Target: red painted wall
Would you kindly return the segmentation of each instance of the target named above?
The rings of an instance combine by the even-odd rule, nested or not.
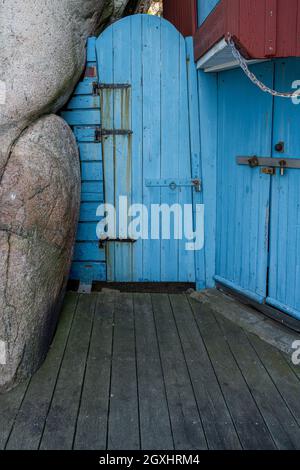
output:
[[[229,33],[234,36],[243,51],[244,55],[250,58],[260,59],[274,57],[279,57],[300,56],[300,0],[222,0],[197,31],[194,37],[195,53],[195,60],[197,60],[202,56],[215,44],[225,37]]]
[[[195,34],[197,27],[197,0],[164,0],[164,18],[171,22],[184,36],[192,36]]]

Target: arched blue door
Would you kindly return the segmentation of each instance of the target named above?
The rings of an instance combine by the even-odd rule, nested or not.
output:
[[[186,205],[201,201],[201,194],[194,180],[201,177],[200,168],[199,147],[192,156],[191,141],[191,110],[188,82],[191,78],[188,72],[193,62],[187,63],[187,43],[178,31],[166,20],[146,15],[134,15],[115,23],[102,33],[96,43],[99,89],[101,100],[101,136],[103,161],[105,201],[119,209],[119,196],[127,197],[129,205],[143,203],[151,214],[151,204]],[[134,243],[127,234],[106,241],[107,280],[121,282],[194,282],[204,275],[204,269],[199,268],[199,276],[195,274],[199,261],[199,253],[186,250],[186,240],[170,239],[139,239]],[[193,76],[196,82],[196,69]]]

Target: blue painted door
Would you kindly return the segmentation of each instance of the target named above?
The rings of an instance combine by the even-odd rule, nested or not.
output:
[[[192,178],[200,178],[200,144],[191,157],[191,141],[195,147],[195,140],[191,135],[196,132],[199,136],[197,96],[189,94],[188,83],[196,83],[196,71],[192,62],[187,67],[187,49],[191,49],[179,32],[166,20],[146,15],[134,15],[115,23],[102,33],[96,44],[101,101],[102,128],[117,131],[112,135],[102,136],[105,202],[119,207],[119,196],[126,196],[129,204],[144,204],[148,209],[150,229],[151,204],[190,204],[201,201],[191,185]],[[135,243],[112,241],[106,242],[107,281],[130,282],[193,282],[204,278],[203,255],[185,249],[186,240],[166,240],[160,239],[138,239]],[[176,182],[177,186],[169,187],[165,182]],[[128,238],[128,234],[123,234],[122,239]],[[194,114],[190,120],[190,110]],[[196,264],[198,269],[196,278]]]
[[[277,170],[277,175],[271,178],[271,198],[270,229],[270,257],[268,303],[300,319],[300,170],[287,169],[282,177]],[[296,105],[289,99],[282,99],[276,98],[274,104],[273,158],[300,158],[300,104]],[[300,79],[300,59],[290,59],[276,62],[275,87],[281,90],[290,90],[294,81]],[[284,142],[284,151],[280,153],[276,152],[275,145],[280,142]]]
[[[293,103],[291,99],[273,98],[262,92],[250,83],[239,69],[219,74],[218,204],[217,255],[216,280],[221,283],[261,303],[266,303],[300,319],[300,170],[286,169],[282,177],[279,170],[273,176],[262,174],[259,168],[252,169],[248,166],[237,166],[236,156],[256,156],[291,158],[300,158],[300,142],[299,137],[300,119],[300,106]],[[253,69],[263,82],[280,90],[292,90],[292,84],[300,75],[300,61],[295,59],[259,64]],[[284,142],[284,151],[280,153],[274,149],[278,142]]]
[[[218,168],[217,191],[218,196],[217,207],[217,246],[216,279],[229,287],[237,290],[257,301],[262,302],[266,299],[267,291],[268,244],[270,193],[270,176],[261,174],[258,169],[253,171],[247,166],[238,166],[236,162],[236,156],[271,155],[273,101],[271,96],[263,93],[246,78],[241,70],[237,69],[219,74],[219,103]],[[272,86],[273,74],[273,63],[265,63],[254,67],[254,72],[266,83]]]

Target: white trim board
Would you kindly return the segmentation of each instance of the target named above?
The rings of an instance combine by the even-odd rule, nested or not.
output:
[[[238,61],[233,58],[232,52],[230,47],[224,39],[223,39],[216,44],[202,57],[198,60],[197,65],[197,69],[203,70],[208,73],[219,72],[239,67]],[[257,59],[255,60],[250,60],[246,61],[248,65],[254,64],[267,61],[264,59]]]

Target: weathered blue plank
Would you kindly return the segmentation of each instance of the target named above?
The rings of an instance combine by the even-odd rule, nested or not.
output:
[[[74,126],[73,131],[78,142],[81,143],[88,143],[86,142],[94,143],[96,142],[95,137],[96,130],[97,126]]]
[[[85,181],[103,181],[103,166],[101,162],[82,162],[81,165],[81,170],[82,180]],[[100,189],[100,184],[99,187]]]
[[[85,192],[81,194],[81,201],[84,202],[96,202],[99,204],[104,204],[104,197],[103,192],[101,193],[91,192]]]
[[[70,275],[70,280],[79,280],[85,284],[91,284],[95,280],[102,281],[106,281],[106,264],[99,262],[100,263],[94,262],[73,262]]]
[[[96,45],[96,50],[99,72],[99,80],[103,83],[114,83],[113,58],[113,27],[111,26],[104,31],[98,39]],[[108,136],[103,142],[103,155],[105,155],[105,162],[103,171],[105,175],[105,203],[114,205],[115,200],[114,191],[114,140],[113,136]],[[101,114],[102,124],[104,128],[113,128],[113,92],[109,92],[109,90],[103,90],[101,97]],[[115,260],[115,248],[114,244],[109,244],[107,247],[107,280],[114,280]]]
[[[96,215],[99,204],[96,202],[83,202],[81,203],[80,214],[80,222],[90,222],[99,221],[99,217]]]
[[[97,235],[96,231],[97,227],[97,222],[92,222],[94,223],[80,223],[78,224],[77,237],[77,241],[82,242],[91,241],[95,241],[93,242],[99,241]]]
[[[216,184],[217,164],[217,146],[218,124],[217,118],[218,108],[218,98],[217,75],[210,73],[208,74],[202,71],[198,71],[198,83],[199,105],[201,157],[203,179],[202,183],[203,187],[203,202],[205,209],[205,247],[204,251],[205,257],[205,266],[206,286],[211,288],[215,286],[214,277],[216,270],[216,212],[217,208],[216,199],[216,194],[217,188]]]
[[[100,97],[96,95],[78,95],[76,96],[75,96],[68,102],[67,107],[68,110],[89,109],[99,109],[99,115],[100,113]]]
[[[287,169],[282,177],[279,171],[271,180],[271,202],[269,280],[269,297],[267,301],[273,306],[282,310],[286,313],[300,319],[300,192],[300,170]],[[293,158],[300,158],[299,128],[300,106],[294,104],[292,100],[276,98],[274,105],[274,125],[272,146],[273,150],[272,157]],[[276,88],[283,90],[290,90],[293,82],[300,78],[300,60],[295,58],[282,61],[277,61],[275,65],[275,74]],[[277,153],[274,146],[279,142],[284,142],[284,153]]]
[[[82,193],[94,193],[103,195],[103,183],[101,182],[99,183],[98,181],[94,182],[89,182],[91,181],[85,182],[87,181],[82,181],[81,189]]]
[[[196,66],[194,60],[193,38],[186,38],[187,57],[188,87],[189,109],[188,107],[190,130],[189,128],[190,141],[191,171],[193,179],[199,179],[202,181],[201,154],[200,128],[199,97]],[[195,252],[195,278],[197,289],[200,290],[207,287],[205,257],[205,250],[210,244],[214,245],[214,240],[206,241],[204,249]],[[194,218],[196,219],[196,204],[203,204],[203,191],[199,192],[193,191]]]
[[[80,156],[80,160],[83,161],[102,161],[102,145],[99,143],[80,143],[79,146]]]
[[[81,82],[80,82],[75,89],[73,94],[74,96],[79,95],[93,95],[93,83],[90,81],[91,82],[85,81]]]
[[[78,242],[75,246],[74,254],[73,258],[75,262],[84,262],[88,261],[99,262],[105,262],[105,250],[99,248],[99,243],[97,242],[81,242],[83,243]]]
[[[100,125],[101,122],[100,117],[100,111],[98,110],[76,110],[72,111],[65,111],[61,113],[62,118],[66,120],[71,126],[85,125],[89,126],[96,125]]]
[[[134,27],[136,33],[132,35],[131,42],[131,51],[132,63],[131,67],[132,69],[131,81],[132,87],[132,108],[134,111],[132,114],[132,130],[134,136],[143,136],[143,97],[141,84],[143,79],[142,58],[142,54],[134,51],[140,51],[141,47],[140,43],[142,35],[142,18],[140,15],[134,22],[134,26],[131,20],[131,29]],[[143,191],[144,183],[141,175],[143,172],[143,142],[141,138],[132,138],[132,180],[134,183],[132,186],[132,204],[139,204],[143,199]],[[132,267],[133,281],[138,282],[143,280],[143,240],[138,240],[132,248]]]
[[[176,179],[180,176],[185,176],[179,174],[180,160],[184,160],[185,165],[185,151],[189,152],[189,148],[183,149],[184,153],[180,156],[180,143],[183,138],[187,138],[185,143],[188,144],[188,137],[189,133],[188,129],[180,129],[180,116],[182,116],[186,109],[181,109],[181,113],[178,113],[178,107],[181,98],[180,91],[181,72],[180,68],[182,61],[180,55],[180,45],[182,37],[178,31],[174,28],[167,28],[161,27],[161,67],[159,62],[157,68],[161,68],[160,72],[161,76],[161,150],[160,173],[162,178],[172,178]],[[160,276],[162,281],[175,281],[179,280],[179,240],[161,240],[161,271]],[[179,203],[179,191],[161,187],[161,200],[165,203],[171,205]],[[171,231],[174,231],[174,224],[172,219]],[[186,67],[182,70],[186,73]],[[185,63],[186,57],[183,58]]]
[[[116,136],[114,140],[114,151],[116,156],[114,164],[114,176],[116,183],[114,188],[115,192],[115,207],[119,210],[119,197],[123,196],[127,196],[129,205],[131,205],[132,181],[132,154],[131,137],[125,136]],[[113,65],[114,77],[115,83],[131,83],[131,54],[124,51],[130,51],[131,45],[131,36],[134,32],[131,28],[131,23],[132,19],[129,18],[121,23],[113,25],[113,53],[114,61]],[[131,129],[131,88],[115,90],[114,95],[114,118],[113,127],[116,129]],[[133,280],[132,271],[132,245],[127,243],[115,243],[115,269],[114,278],[120,282],[129,282]],[[127,233],[119,233],[120,238],[128,238]]]
[[[97,38],[95,37],[89,37],[87,43],[87,62],[96,62],[96,42]]]
[[[142,121],[144,126],[143,137],[143,171],[147,178],[152,179],[160,177],[161,150],[161,69],[160,65],[161,49],[161,33],[162,23],[158,18],[148,17],[143,19],[142,35],[142,47],[141,51],[143,64],[143,117]],[[160,281],[161,275],[160,263],[161,263],[161,240],[143,240],[143,277],[145,281]],[[149,208],[154,204],[160,204],[161,199],[160,194],[160,188],[144,188],[143,202]]]

